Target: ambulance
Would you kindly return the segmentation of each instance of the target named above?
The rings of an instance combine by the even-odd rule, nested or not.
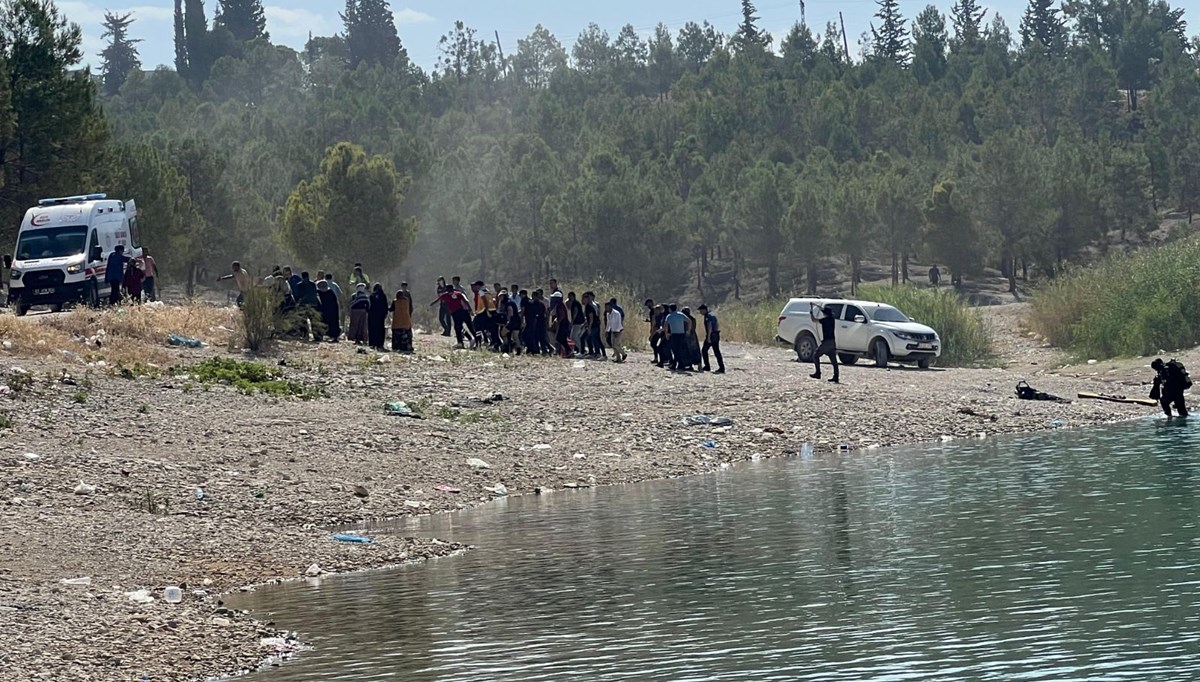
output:
[[[64,306],[81,303],[98,308],[101,299],[107,259],[118,244],[124,244],[126,256],[139,260],[142,256],[135,201],[110,200],[104,193],[44,199],[27,211],[21,225],[14,254],[4,256],[5,266],[10,269],[8,302],[18,316],[25,315],[32,306],[44,305],[58,313]]]

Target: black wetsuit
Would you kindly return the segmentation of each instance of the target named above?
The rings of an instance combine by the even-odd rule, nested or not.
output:
[[[835,331],[837,320],[826,313],[820,320],[822,332],[822,341],[814,353],[813,360],[815,370],[814,376],[819,379],[821,375],[820,358],[827,355],[833,368],[833,380],[839,380],[839,366],[836,351]]]
[[[1172,366],[1173,361],[1166,364],[1156,375],[1151,396],[1158,400],[1166,416],[1172,417],[1172,406],[1181,418],[1189,416],[1184,395],[1188,382],[1181,371]]]

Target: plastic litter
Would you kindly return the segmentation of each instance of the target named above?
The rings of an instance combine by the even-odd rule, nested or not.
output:
[[[532,446],[532,450],[538,451],[542,451],[551,450],[552,446],[548,444],[539,444]]]
[[[702,443],[701,447],[708,449],[715,449],[720,445],[715,441],[710,440]]]
[[[84,483],[81,479],[79,484],[73,490],[74,494],[79,495],[93,495],[97,490],[96,486]]]
[[[167,344],[171,346],[193,348],[203,348],[207,345],[203,341],[194,338],[186,337],[176,334],[172,334],[167,337]]]
[[[41,456],[35,453],[25,453],[23,456],[26,460],[31,461],[37,461],[41,459]]]
[[[142,604],[147,604],[152,603],[154,599],[147,590],[143,589],[125,593],[130,602]]]
[[[480,469],[491,469],[491,465],[485,461],[478,458],[473,457],[467,459],[466,462],[467,465],[473,468]]]
[[[395,416],[413,418],[421,418],[416,412],[403,401],[393,401],[384,404],[384,411],[387,416]]]
[[[578,360],[573,363],[573,368],[578,369],[586,369],[587,363],[582,360]]]
[[[197,487],[194,494],[196,500],[203,500],[206,498],[206,494],[205,490],[201,487]]]
[[[461,489],[444,484],[440,484],[436,486],[435,485],[434,489],[441,492],[454,493],[461,493]]]
[[[80,577],[82,578],[64,579],[60,582],[65,585],[80,586],[87,586],[92,584],[92,579],[89,577]]]
[[[370,544],[374,541],[368,537],[349,534],[335,534],[332,538],[340,542],[363,544]]]
[[[316,577],[320,576],[323,572],[318,564],[314,563],[309,566],[306,570],[305,575],[308,577]]]
[[[1067,423],[1064,419],[1055,419],[1050,422],[1051,426],[1055,428],[1060,428],[1064,427]]]
[[[164,601],[171,604],[175,604],[180,603],[183,599],[183,593],[180,587],[174,586],[167,586],[164,591]]]
[[[501,483],[497,483],[493,488],[487,488],[488,492],[490,492],[497,496],[507,496],[508,492],[506,487]]]
[[[727,426],[731,426],[735,423],[731,418],[725,417],[711,417],[707,415],[693,415],[683,419],[684,424],[690,426],[702,426],[706,425],[720,427]]]
[[[809,460],[813,459],[814,455],[814,448],[812,444],[808,443],[804,443],[801,447],[800,452],[800,456],[802,460]]]

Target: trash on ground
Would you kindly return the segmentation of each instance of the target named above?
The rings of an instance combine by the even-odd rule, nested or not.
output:
[[[957,411],[958,414],[973,416],[995,422],[999,420],[997,416],[977,411],[970,407],[960,407]]]
[[[305,575],[308,577],[316,577],[320,576],[323,572],[317,563],[313,563],[306,570]]]
[[[183,599],[183,593],[180,587],[174,586],[167,586],[164,591],[164,601],[171,604],[175,604],[180,603]]]
[[[461,493],[461,489],[444,484],[440,484],[433,487],[438,491],[450,493]]]
[[[491,465],[485,461],[478,458],[473,457],[467,459],[466,462],[467,465],[473,468],[480,469],[491,469]]]
[[[479,399],[481,403],[489,405],[499,403],[508,400],[506,396],[500,393],[496,393],[491,396],[487,398]]]
[[[578,369],[586,369],[587,363],[582,360],[578,360],[573,363],[573,368]]]
[[[722,426],[731,426],[735,423],[731,418],[725,417],[711,417],[707,415],[693,415],[683,419],[684,424],[690,426],[700,426],[704,425],[721,427]]]
[[[93,495],[97,490],[96,486],[85,483],[81,480],[77,486],[76,485],[73,491],[75,495]]]
[[[362,499],[369,497],[370,493],[364,486],[358,485],[354,485],[352,488],[354,495],[359,498]]]
[[[193,348],[203,348],[206,344],[202,341],[198,339],[183,336],[176,334],[172,334],[167,337],[167,344],[171,346]]]
[[[125,593],[130,602],[142,604],[147,604],[152,603],[154,599],[147,590],[143,589]]]
[[[82,578],[64,579],[60,580],[62,584],[76,586],[86,586],[91,585],[92,581],[91,577],[80,577]]]
[[[363,544],[370,544],[373,542],[372,538],[357,535],[340,533],[333,535],[333,539],[341,542]]]
[[[770,426],[763,429],[764,432],[769,433],[780,435],[785,433],[783,429],[779,427],[774,426]]]
[[[393,401],[384,404],[384,411],[387,416],[394,416],[421,419],[422,417],[403,401]]]
[[[492,493],[497,496],[507,496],[508,492],[506,487],[501,483],[499,483],[494,486],[486,489],[487,491]]]
[[[720,445],[715,441],[710,440],[702,443],[701,447],[708,449],[715,449]]]
[[[552,446],[548,444],[539,444],[532,446],[532,450],[538,451],[542,451],[551,450]]]

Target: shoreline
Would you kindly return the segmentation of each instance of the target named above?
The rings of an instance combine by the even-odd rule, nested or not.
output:
[[[1112,391],[1120,376],[1075,377],[994,369],[907,370],[847,366],[841,386],[812,381],[788,350],[730,344],[728,375],[673,375],[652,367],[643,353],[623,365],[519,358],[451,352],[438,337],[420,337],[417,357],[361,356],[346,347],[288,347],[288,377],[323,387],[328,397],[308,402],[242,395],[224,387],[184,390],[177,380],[94,376],[87,405],[72,401],[74,388],[48,385],[24,400],[0,461],[0,534],[7,534],[0,566],[0,663],[21,679],[88,680],[221,680],[271,663],[272,650],[261,641],[279,634],[272,624],[221,606],[221,595],[302,577],[311,563],[336,576],[402,565],[465,551],[465,547],[422,538],[380,535],[368,546],[330,540],[331,526],[364,528],[412,516],[476,507],[494,498],[486,489],[502,482],[510,495],[666,479],[713,472],[738,461],[786,457],[806,442],[827,453],[845,441],[854,449],[919,445],[967,438],[1052,430],[1060,418],[1068,428],[1115,423],[1150,413],[1147,409],[1100,403],[1034,403],[1016,400],[1012,388],[1020,377],[1061,396],[1084,390]],[[164,586],[187,583],[183,604],[134,604],[124,594],[143,587],[159,597]],[[381,405],[393,399],[428,400],[422,421],[382,416]],[[698,413],[731,417],[732,429],[682,425],[682,417]],[[471,397],[496,393],[508,399],[491,405]],[[91,495],[73,494],[80,480],[97,488]],[[91,577],[91,586],[63,585],[60,580]],[[436,485],[452,485],[462,493],[438,492]],[[55,429],[54,423],[73,424],[69,435]],[[133,389],[143,402],[122,400]],[[366,487],[366,498],[355,497],[354,486]],[[469,459],[483,460],[488,468],[470,466]]]

